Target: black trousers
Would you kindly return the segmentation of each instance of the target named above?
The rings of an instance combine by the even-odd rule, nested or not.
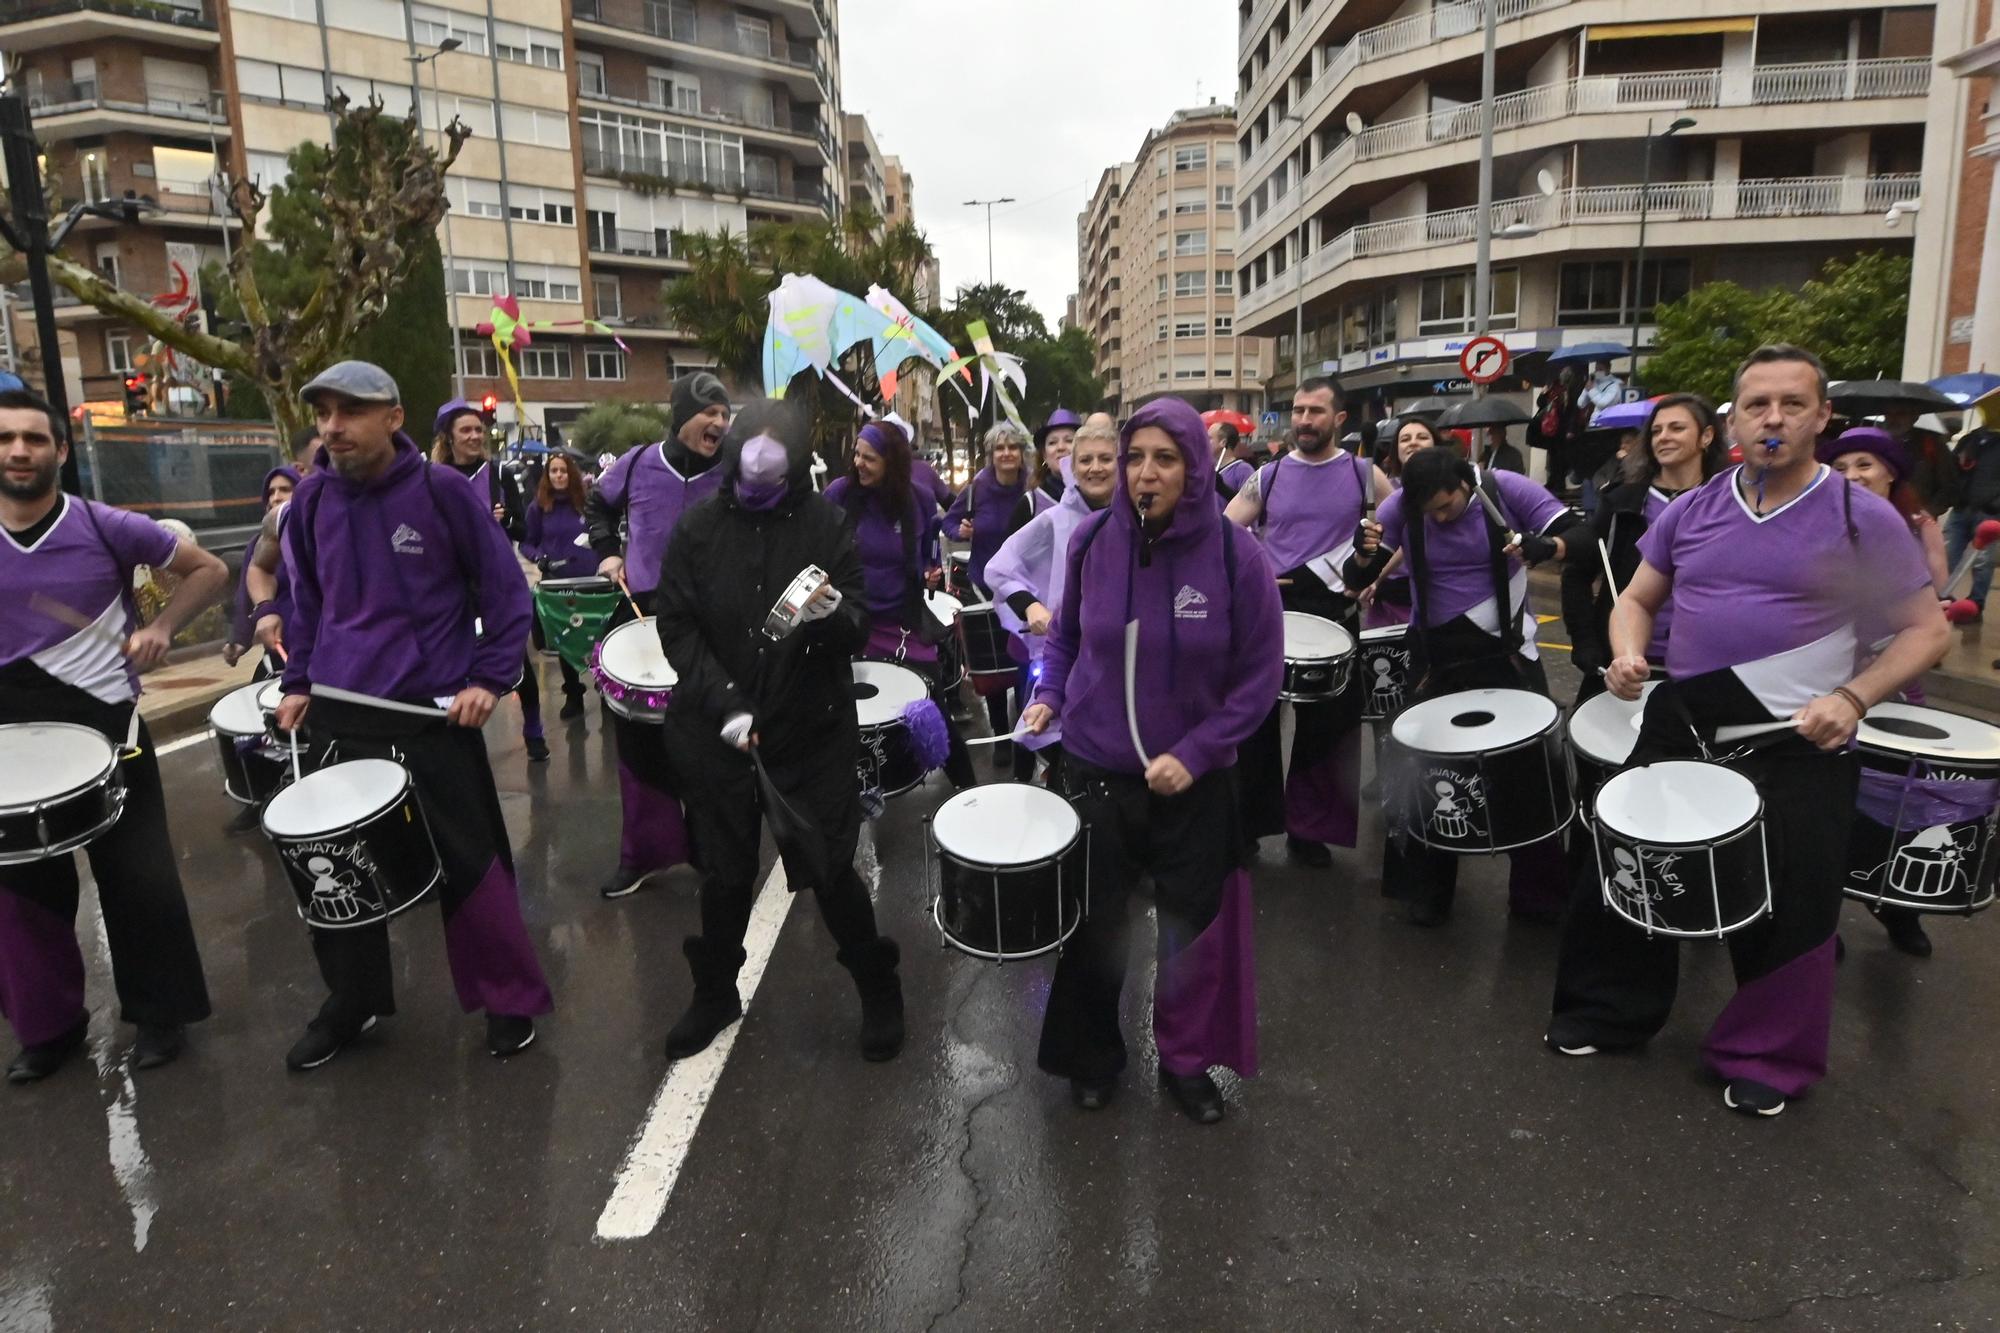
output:
[[[97,886],[122,1020],[143,1025],[187,1024],[210,1016],[210,1002],[170,834],[159,768],[149,732],[140,725],[137,755],[121,762],[127,800],[118,822],[83,849]],[[75,931],[80,885],[73,854],[0,868],[0,1005],[24,1045],[50,1041],[71,1027],[84,1014],[84,964]],[[80,705],[42,717],[92,726],[122,747],[129,708]],[[0,721],[31,720],[1,706]]]

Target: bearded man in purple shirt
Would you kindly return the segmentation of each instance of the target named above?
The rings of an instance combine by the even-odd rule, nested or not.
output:
[[[1726,936],[1739,987],[1703,1042],[1704,1063],[1724,1082],[1724,1105],[1748,1115],[1773,1116],[1827,1072],[1837,919],[1860,772],[1850,746],[1862,715],[1941,659],[1950,637],[1920,551],[1894,507],[1816,462],[1816,442],[1830,420],[1826,373],[1815,355],[1796,346],[1760,347],[1737,372],[1731,428],[1746,460],[1674,500],[1640,541],[1642,562],[1613,609],[1608,690],[1635,701],[1651,670],[1646,655],[1656,617],[1671,605],[1666,680],[1648,698],[1632,764],[1703,756],[1718,727],[1792,720],[1796,730],[1731,757],[1728,765],[1753,780],[1761,797],[1773,912]],[[1547,1046],[1571,1057],[1638,1047],[1658,1032],[1669,1016],[1677,985],[1679,942],[1632,926],[1607,907],[1597,883],[1580,885],[1565,925]],[[1857,624],[1893,628],[1889,645],[1856,675]]]
[[[500,1058],[523,1050],[535,1038],[533,1019],[554,1005],[522,918],[511,848],[480,729],[517,677],[525,651],[532,608],[511,544],[491,513],[488,496],[454,470],[429,464],[402,428],[404,416],[395,379],[371,363],[346,360],[329,368],[300,391],[319,421],[321,448],[315,472],[297,489],[283,535],[294,598],[278,725],[336,745],[341,759],[376,757],[398,760],[409,773],[443,867],[440,889],[448,959],[462,1009],[486,1011],[488,1052]],[[395,1007],[387,924],[381,923],[308,933],[329,997],[285,1059],[295,1072],[323,1064]],[[443,709],[436,721],[344,698],[312,697],[327,687],[387,702]]]

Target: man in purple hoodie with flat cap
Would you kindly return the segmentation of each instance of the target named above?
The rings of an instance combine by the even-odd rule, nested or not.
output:
[[[512,1055],[533,1042],[535,1018],[554,1004],[522,919],[510,845],[480,729],[521,670],[531,613],[529,594],[506,536],[492,518],[488,497],[456,472],[429,464],[406,434],[396,381],[375,364],[348,360],[330,367],[300,391],[319,422],[321,446],[315,472],[297,489],[283,535],[294,600],[279,725],[337,743],[340,758],[395,757],[410,774],[442,865],[441,897],[449,961],[461,1006],[486,1011],[489,1052]],[[309,931],[329,997],[286,1058],[294,1071],[322,1065],[394,1007],[387,925]],[[349,699],[311,696],[323,686],[398,704],[443,708],[436,722]]]

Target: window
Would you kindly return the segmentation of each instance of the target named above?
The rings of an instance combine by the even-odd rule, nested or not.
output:
[[[594,53],[578,52],[578,74],[580,95],[604,97],[608,89],[602,57]]]
[[[513,355],[519,376],[524,379],[569,379],[573,376],[571,349],[568,345],[545,345],[537,344],[515,350]]]
[[[401,0],[340,0],[325,6],[325,22],[329,28],[359,32],[403,41],[405,37],[404,4]]]
[[[547,147],[567,149],[571,142],[568,116],[561,112],[505,103],[500,107],[501,129],[509,144],[533,144]]]
[[[1214,160],[1217,167],[1233,166],[1235,161],[1235,148],[1233,144],[1219,143],[1214,148]]]
[[[635,173],[670,176],[677,180],[701,182],[726,188],[742,188],[743,150],[741,135],[668,123],[644,116],[586,109],[577,120],[587,171],[602,174]]]
[[[1196,270],[1180,271],[1175,274],[1174,294],[1178,298],[1200,297],[1204,294],[1203,275],[1201,271]]]
[[[501,373],[497,351],[489,342],[465,341],[460,346],[461,373],[468,378],[497,379]]]
[[[469,54],[484,55],[487,51],[486,24],[477,16],[426,4],[411,4],[411,38],[417,46],[427,51],[435,51],[446,38],[456,38],[460,44],[459,49]]]
[[[1639,285],[1639,309],[1642,319],[1651,320],[1658,305],[1675,302],[1686,296],[1691,288],[1691,265],[1687,259],[1668,259],[1656,263],[1648,262],[1643,270]]]
[[[94,101],[98,91],[96,67],[94,57],[81,57],[70,60],[70,81],[73,87],[74,99],[78,101]]]
[[[515,263],[513,294],[528,299],[552,301],[581,301],[580,273],[578,268],[554,265]]]
[[[1164,298],[1168,295],[1170,279],[1166,273],[1156,274],[1156,297]]]
[[[507,294],[509,289],[504,263],[497,260],[460,260],[450,270],[450,288],[453,293],[461,295],[490,296]]]
[[[1168,166],[1165,156],[1163,155],[1156,158],[1156,178],[1163,177],[1167,174]]]
[[[289,179],[290,167],[287,155],[276,153],[251,151],[246,154],[246,167],[249,178],[258,183],[267,191],[277,185],[285,183]]]
[[[595,318],[605,321],[622,319],[622,287],[616,275],[592,274],[592,289]]]
[[[1205,231],[1186,231],[1174,233],[1174,251],[1176,255],[1200,255],[1207,252],[1207,235]]]
[[[1233,185],[1226,184],[1215,186],[1215,202],[1219,208],[1232,206],[1234,202],[1233,193]]]
[[[768,19],[738,13],[735,24],[737,47],[741,52],[762,57],[770,57],[773,51],[772,44],[771,27]]]
[[[1217,315],[1214,320],[1213,333],[1218,336],[1233,336],[1233,316],[1227,315]]]
[[[117,243],[104,243],[95,247],[94,260],[97,271],[114,286],[122,285],[120,277],[120,263]]]
[[[1202,338],[1206,333],[1205,320],[1197,318],[1175,320],[1174,337],[1178,339]]]
[[[688,73],[667,68],[649,67],[647,73],[647,103],[653,106],[687,112],[699,112],[701,108],[701,91],[699,79]]]
[[[238,86],[241,97],[315,109],[322,109],[328,99],[326,77],[321,70],[253,60],[239,60],[237,64]]]
[[[553,69],[563,69],[563,37],[559,33],[496,19],[493,23],[494,53],[499,59]]]
[[[1176,215],[1202,214],[1207,211],[1208,201],[1205,192],[1198,190],[1177,190],[1174,195],[1173,210]]]
[[[153,170],[159,190],[188,195],[209,196],[216,172],[215,158],[213,152],[155,144],[152,148]]]
[[[499,181],[459,176],[448,173],[445,178],[445,188],[448,199],[453,209],[471,217],[500,218],[504,216]]]
[[[1218,254],[1231,254],[1234,250],[1234,238],[1233,233],[1218,232],[1215,243],[1215,249]]]
[[[1167,257],[1169,245],[1168,239],[1163,235],[1157,239],[1156,246],[1156,258],[1163,259]]]
[[[118,374],[129,374],[133,371],[132,350],[132,335],[128,332],[106,332],[105,339],[107,371]]]
[[[1206,145],[1191,145],[1176,148],[1174,154],[1174,168],[1176,172],[1205,170],[1208,162],[1208,149]]]
[[[1163,317],[1156,322],[1156,341],[1165,341],[1169,334],[1169,320]]]
[[[494,107],[491,101],[445,93],[437,100],[430,91],[426,90],[420,94],[419,103],[422,109],[423,128],[437,134],[455,116],[465,122],[477,136],[492,138],[495,130]],[[443,114],[441,119],[438,111],[441,104]]]
[[[318,0],[232,0],[231,8],[310,23],[318,25]]]
[[[513,220],[574,226],[576,220],[574,195],[571,191],[540,187],[509,184],[507,188],[507,214]]]
[[[1629,323],[1633,309],[1624,295],[1631,268],[1621,261],[1563,263],[1559,273],[1557,320],[1561,325],[1623,325]],[[1653,307],[1663,301],[1675,301],[1688,292],[1690,283],[1690,265],[1687,259],[1670,259],[1647,265],[1639,294],[1641,318],[1648,317]]]
[[[1221,294],[1232,294],[1234,290],[1234,280],[1233,271],[1228,269],[1216,269],[1214,273],[1214,292]]]
[[[1428,334],[1470,332],[1473,322],[1474,288],[1470,272],[1429,275],[1421,281],[1418,332]],[[1491,327],[1512,329],[1515,325],[1518,309],[1518,269],[1495,270],[1492,276]]]
[[[587,344],[585,350],[585,379],[595,381],[623,381],[626,377],[626,356],[624,350],[614,344]]]
[[[1189,380],[1200,380],[1208,377],[1208,369],[1205,362],[1185,363],[1177,360],[1174,369],[1174,379],[1178,381]]]

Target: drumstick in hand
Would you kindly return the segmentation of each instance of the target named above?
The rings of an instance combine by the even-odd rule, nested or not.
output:
[[[647,618],[637,605],[636,600],[629,587],[623,570],[621,568],[616,575],[616,580],[636,618],[642,620]]]
[[[29,607],[80,632],[115,643],[122,649],[127,637],[106,625],[100,624],[84,613],[40,592],[31,592],[28,601]]]

